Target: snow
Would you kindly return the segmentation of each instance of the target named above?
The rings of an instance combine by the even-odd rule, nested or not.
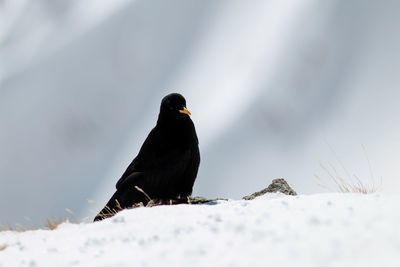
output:
[[[213,205],[187,205],[165,206],[127,210],[121,212],[112,218],[97,223],[63,224],[53,231],[39,230],[19,233],[10,231],[0,232],[0,245],[7,245],[0,253],[0,266],[297,266],[400,266],[400,230],[398,223],[400,216],[397,206],[400,199],[399,194],[374,194],[368,195],[352,194],[326,193],[311,195],[289,196],[278,194],[270,194],[250,201],[240,200],[221,201]]]

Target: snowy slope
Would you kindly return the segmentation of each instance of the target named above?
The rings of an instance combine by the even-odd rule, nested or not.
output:
[[[124,211],[110,219],[95,224],[62,224],[55,231],[0,232],[0,245],[8,246],[0,253],[0,266],[295,266],[299,267],[326,266],[400,266],[400,229],[397,224],[400,219],[397,206],[400,200],[400,195],[374,194],[370,195],[348,194],[326,194],[291,196],[276,194],[269,194],[250,201],[243,200],[223,202],[213,205],[191,205],[165,206]]]

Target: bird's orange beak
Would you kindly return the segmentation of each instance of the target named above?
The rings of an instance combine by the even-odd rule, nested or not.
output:
[[[185,107],[181,110],[178,111],[181,113],[185,113],[183,114],[191,115],[190,111]]]

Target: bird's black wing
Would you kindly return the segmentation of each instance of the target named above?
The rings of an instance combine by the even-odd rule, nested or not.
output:
[[[128,177],[135,172],[135,167],[137,159],[137,156],[130,164],[119,180],[117,181],[116,185],[116,189],[119,189],[121,185],[125,180]]]
[[[192,193],[194,183],[197,176],[199,166],[200,162],[200,154],[198,146],[196,145],[197,146],[193,146],[190,150],[189,161],[188,161],[186,166],[184,175],[185,179],[180,183],[180,197],[184,198],[191,195]]]
[[[151,157],[151,155],[156,148],[157,146],[157,135],[155,127],[149,134],[143,144],[138,154],[133,160],[127,168],[121,177],[116,184],[116,189],[119,189],[122,183],[131,175],[136,172],[140,172],[145,170],[146,168],[145,163],[148,162]]]
[[[177,148],[178,149],[169,149],[167,153],[155,155],[148,155],[147,160],[153,164],[143,164],[147,167],[140,171],[138,169],[119,181],[117,185],[117,191],[124,191],[127,187],[129,191],[133,186],[138,186],[151,196],[158,197],[173,197],[177,195],[173,192],[179,192],[182,185],[182,181],[177,179],[184,177],[188,174],[195,176],[188,179],[194,181],[197,172],[193,174],[188,172],[188,169],[192,169],[193,161],[194,161],[192,157],[193,153],[192,149],[187,149],[183,151]]]

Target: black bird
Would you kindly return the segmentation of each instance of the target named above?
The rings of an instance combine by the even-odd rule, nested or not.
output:
[[[119,180],[116,185],[117,190],[100,213],[95,217],[94,222],[111,216],[122,209],[132,207],[133,205],[142,202],[145,206],[149,200],[145,193],[153,199],[168,199],[185,198],[191,195],[194,182],[196,178],[200,161],[200,155],[198,145],[198,140],[193,122],[188,115],[192,115],[186,107],[186,100],[181,94],[173,93],[166,96],[162,99],[160,110],[156,126],[150,132],[136,157],[128,167]]]

